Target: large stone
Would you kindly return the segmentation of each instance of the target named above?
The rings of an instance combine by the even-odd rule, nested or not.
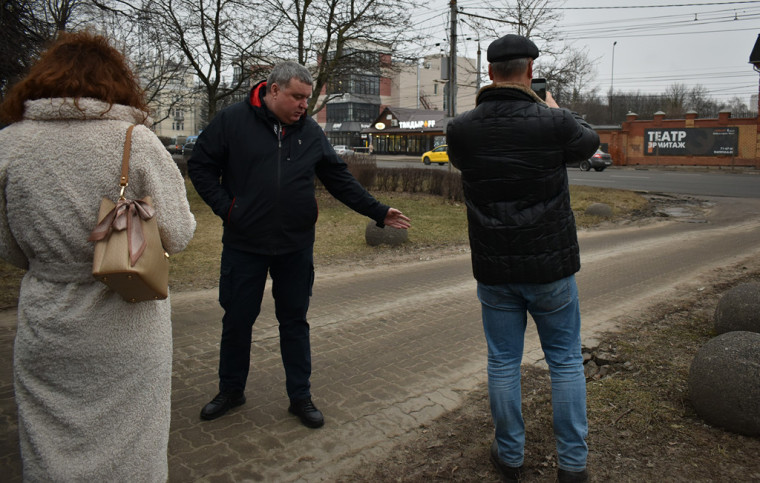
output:
[[[368,222],[365,232],[365,239],[367,244],[371,246],[375,246],[383,244],[394,245],[392,246],[400,245],[408,241],[408,231],[404,229],[398,229],[387,226],[383,228],[377,227],[375,221]]]
[[[612,209],[608,204],[602,203],[594,203],[589,205],[585,211],[585,214],[593,216],[597,216],[601,217],[606,218],[612,217],[613,214]]]
[[[747,331],[760,333],[760,282],[751,282],[738,285],[728,291],[722,296],[717,305],[714,318],[714,326],[717,334],[721,334],[734,331]]]
[[[723,334],[708,341],[697,353],[691,365],[689,376],[689,391],[691,401],[698,415],[711,425],[721,427],[733,432],[750,436],[760,436],[760,334],[744,331],[736,331]]]

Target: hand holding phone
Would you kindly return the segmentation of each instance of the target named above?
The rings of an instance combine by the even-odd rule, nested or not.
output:
[[[542,100],[546,100],[546,78],[533,78],[531,81],[531,88]]]

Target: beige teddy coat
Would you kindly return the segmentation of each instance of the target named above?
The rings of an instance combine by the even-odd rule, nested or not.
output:
[[[129,125],[146,122],[143,113],[123,105],[108,105],[93,99],[80,99],[78,110],[71,99],[42,99],[26,102],[24,119],[0,131],[0,258],[27,270],[21,284],[13,365],[24,476],[25,481],[109,481],[154,482],[167,480],[167,450],[170,415],[172,340],[169,300],[129,304],[91,276],[93,244],[86,241],[95,224],[101,197],[117,198],[124,136]],[[183,178],[164,146],[148,128],[141,124],[134,128],[127,199],[152,195],[164,248],[171,254],[184,249],[194,233],[195,221],[188,205]]]

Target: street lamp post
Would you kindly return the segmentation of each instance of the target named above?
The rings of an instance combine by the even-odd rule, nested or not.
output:
[[[481,48],[480,39],[479,35],[476,37],[477,41],[477,46],[476,75],[476,96],[479,91],[481,86]],[[466,40],[473,40],[476,38],[471,37],[467,37]]]
[[[614,41],[612,51],[611,81],[610,94],[609,104],[610,112],[610,122],[613,123],[614,119],[613,105],[614,87],[614,69],[615,47],[618,41]]]

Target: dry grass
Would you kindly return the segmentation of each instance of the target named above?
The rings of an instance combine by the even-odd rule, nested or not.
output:
[[[420,193],[374,193],[380,201],[401,210],[412,219],[412,227],[409,232],[409,241],[402,247],[370,247],[365,243],[364,233],[370,220],[354,212],[334,199],[325,190],[317,190],[317,198],[320,208],[319,220],[316,227],[315,262],[316,266],[353,261],[366,256],[376,257],[380,255],[449,247],[467,244],[467,224],[464,204],[445,200],[441,197]],[[176,291],[216,287],[218,280],[220,259],[222,226],[221,221],[200,198],[188,180],[187,189],[189,202],[197,221],[197,230],[186,250],[171,257],[170,286]],[[571,199],[579,229],[592,226],[604,220],[584,215],[583,211],[590,203],[603,202],[612,206],[615,219],[623,218],[646,208],[647,200],[633,192],[589,187],[571,186]],[[20,281],[24,272],[0,261],[0,308],[16,306]]]
[[[189,203],[197,224],[195,233],[193,238],[185,250],[171,257],[170,274],[170,286],[176,291],[191,289],[213,288],[217,285],[221,258],[221,252],[222,222],[203,201],[197,193],[190,182],[186,180],[186,185]]]

